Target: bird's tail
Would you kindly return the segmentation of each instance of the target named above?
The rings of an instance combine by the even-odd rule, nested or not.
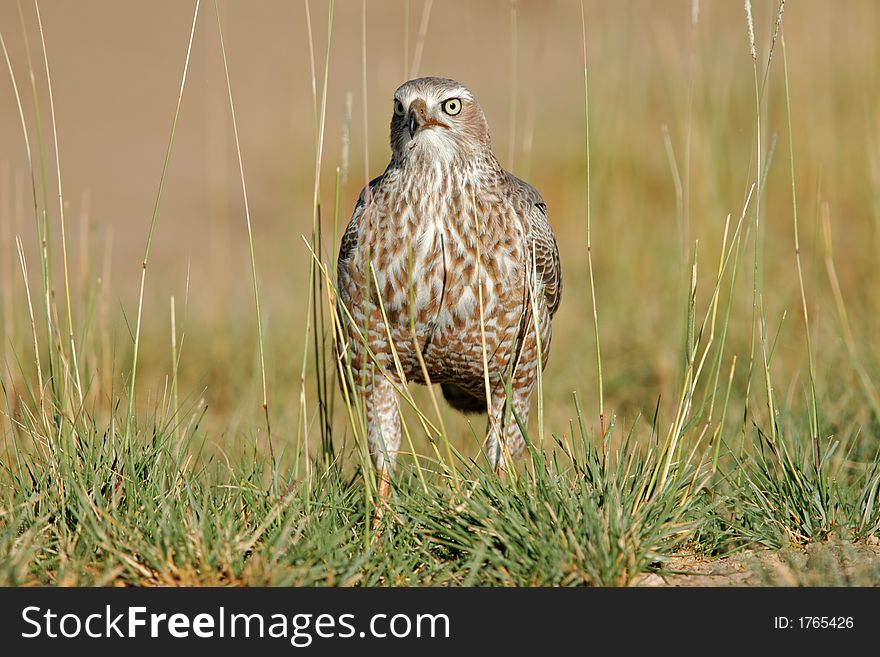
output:
[[[485,413],[487,409],[485,394],[476,395],[469,391],[457,385],[443,383],[441,387],[443,395],[447,402],[454,408],[459,411],[467,414],[478,413]]]

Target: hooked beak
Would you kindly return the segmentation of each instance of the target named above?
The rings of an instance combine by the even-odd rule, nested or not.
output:
[[[412,138],[421,126],[421,122],[415,109],[411,109],[408,115],[407,123],[410,136]]]
[[[422,99],[417,99],[410,107],[407,117],[407,128],[412,139],[419,130],[435,126],[442,127],[449,130],[450,126],[428,115],[427,108]]]

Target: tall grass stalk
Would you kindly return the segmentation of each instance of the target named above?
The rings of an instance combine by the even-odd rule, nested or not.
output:
[[[729,266],[731,270],[728,288],[728,297],[721,325],[721,335],[709,378],[713,381],[708,388],[700,408],[700,416],[708,399],[709,407],[707,421],[707,425],[711,423],[713,416],[719,384],[723,358],[726,352],[727,339],[735,290],[739,268],[739,260],[742,252],[743,236],[746,217],[753,196],[756,189],[756,184],[752,183],[743,206],[729,250],[727,247],[728,239],[729,214],[725,224],[724,237],[722,241],[722,252],[717,281],[720,284],[724,270]],[[722,414],[722,420],[718,427],[718,432],[723,431],[730,389],[729,384]],[[714,303],[710,337],[710,342],[714,340],[714,330],[717,314],[717,295]],[[714,294],[720,294],[717,288]],[[717,465],[717,459],[713,462]]]
[[[40,208],[30,144],[25,133],[25,139],[31,176],[32,193],[37,237],[40,244],[41,254],[40,258],[44,313],[46,324],[46,340],[50,347],[47,351],[49,371],[48,381],[53,405],[58,407],[62,398],[61,381],[59,377],[61,350],[54,348],[56,340],[61,341],[54,315],[54,285],[52,248],[53,242],[51,235],[48,198],[49,192],[39,95],[37,87],[35,69],[31,54],[30,41],[20,0],[16,0],[20,26],[24,43],[29,75],[31,94],[34,109],[40,184],[42,192],[42,219],[40,215]],[[23,131],[27,132],[16,87],[15,88]]]
[[[175,298],[173,294],[170,298],[171,349],[171,362],[172,368],[171,383],[172,415],[176,422],[179,417],[178,370],[179,360],[178,355],[177,332]],[[180,437],[176,429],[175,429],[176,437]]]
[[[407,77],[410,78],[415,78],[418,74],[421,64],[433,4],[433,0],[425,0],[422,11],[412,62]]]
[[[759,319],[758,302],[759,290],[761,286],[759,265],[760,261],[761,226],[760,218],[761,198],[759,195],[755,205],[755,233],[752,288],[752,327],[750,339],[749,360],[746,392],[745,397],[747,407],[750,401],[752,378],[755,358],[756,340]],[[755,97],[755,136],[756,142],[755,157],[756,175],[759,185],[761,181],[762,148],[761,95],[759,87],[756,43],[751,1],[744,0],[744,7],[747,21],[749,52],[751,56]],[[742,432],[744,438],[746,429],[746,418],[744,417]]]
[[[113,230],[111,225],[105,233],[102,261],[103,260],[100,283],[101,287],[101,295],[98,306],[98,322],[100,329],[100,357],[96,356],[96,361],[100,363],[100,375],[98,379],[102,395],[106,401],[108,414],[111,410],[113,405],[113,363],[111,359],[111,331],[109,317],[109,301],[111,285],[113,242]]]
[[[536,373],[537,421],[540,450],[544,452],[545,446],[544,405],[544,392],[543,369],[545,358],[543,346],[539,295],[540,288],[537,278],[536,250],[533,242],[528,256],[531,262],[531,274],[528,278],[528,296],[536,340],[536,354],[537,358]]]
[[[26,297],[31,330],[33,340],[34,352],[38,382],[38,391],[39,405],[44,422],[46,421],[46,411],[43,401],[43,390],[44,386],[42,370],[40,359],[40,350],[35,317],[30,290],[27,265],[21,238],[16,235],[16,244],[25,290],[25,297]]]
[[[142,265],[139,290],[137,315],[135,329],[131,372],[129,388],[128,412],[126,418],[126,437],[129,441],[132,437],[132,425],[135,414],[135,398],[138,358],[143,310],[144,291],[149,257],[158,217],[159,210],[169,165],[184,91],[186,83],[193,41],[200,4],[200,0],[196,0],[191,27],[188,40],[181,81],[160,177],[159,185],[151,217]]]
[[[370,149],[369,140],[368,99],[367,70],[367,5],[366,0],[362,0],[361,23],[361,74],[362,96],[362,116],[364,136],[364,183],[369,198],[369,182],[371,179],[371,173],[369,161],[369,153]]]
[[[335,460],[335,449],[333,444],[332,415],[335,397],[333,383],[329,380],[327,356],[332,346],[332,340],[328,343],[326,322],[322,304],[324,293],[324,278],[310,271],[312,300],[310,301],[314,328],[312,332],[315,352],[315,373],[317,385],[318,418],[320,423],[321,441],[321,458],[326,469]],[[351,117],[351,92],[346,94],[342,131],[343,142],[341,157],[344,170],[336,167],[334,191],[332,249],[337,243],[338,230],[340,183],[348,177]],[[317,110],[317,97],[315,83],[313,78],[313,105],[315,113],[315,142],[323,138],[326,109],[326,91],[329,78],[325,70],[320,119]],[[313,214],[312,237],[312,250],[324,255],[323,226],[319,196],[313,199],[317,212]],[[318,154],[316,175],[320,176],[322,155]],[[339,372],[336,367],[329,367],[334,381]],[[329,66],[329,44],[324,66]],[[314,76],[314,58],[313,53],[310,57]],[[310,270],[315,267],[312,261]],[[333,328],[331,320],[331,336]]]
[[[50,70],[43,27],[38,0],[33,0],[37,18],[44,61],[52,127],[56,170],[56,177],[62,245],[63,271],[68,334],[73,373],[80,406],[82,406],[84,399],[77,355],[72,314],[72,305],[70,295],[69,270],[66,223],[65,218],[65,205],[63,197],[61,175],[61,168],[55,109]]]
[[[763,126],[762,117],[766,88],[775,45],[781,27],[784,8],[784,0],[780,2],[776,17],[775,31],[772,36],[763,75],[759,75],[758,56],[751,0],[744,0],[748,34],[749,52],[751,57],[755,100],[755,157],[756,177],[759,192],[755,207],[755,233],[752,296],[752,331],[750,345],[746,398],[747,407],[751,396],[751,387],[757,341],[763,338],[765,321],[762,298],[764,286],[763,256],[766,228],[761,220],[761,213],[766,167],[769,163],[769,153],[766,163],[763,156]],[[774,440],[776,435],[775,412],[767,360],[764,356],[764,376],[768,409],[771,419],[771,436]],[[744,438],[746,427],[744,422],[742,432]],[[762,355],[766,350],[766,345],[762,345]]]
[[[687,363],[675,415],[663,445],[659,452],[657,465],[646,489],[647,496],[663,490],[674,463],[679,455],[679,445],[692,421],[693,402],[701,376],[704,364],[714,340],[715,328],[718,319],[717,308],[721,284],[732,259],[735,264],[738,255],[742,228],[755,188],[754,183],[750,189],[730,245],[726,252],[722,249],[718,271],[707,310],[697,331],[696,320],[696,303],[698,263],[696,248],[692,265],[690,291],[687,308]],[[707,424],[695,442],[700,442],[708,429]],[[697,355],[702,347],[703,353],[698,362]],[[705,345],[702,344],[708,328],[708,337]],[[729,317],[725,317],[724,322],[726,327]]]
[[[690,219],[691,173],[694,92],[696,80],[697,48],[696,44],[699,19],[699,9],[692,6],[690,30],[690,39],[688,59],[688,82],[686,120],[684,155],[684,170],[682,194],[680,234],[681,233],[681,258],[683,265],[686,261],[686,255],[690,242]]]
[[[0,41],[12,85],[24,142],[30,177],[36,233],[43,249],[48,249],[50,243],[47,225],[40,222],[37,195],[36,175],[29,135],[17,82],[2,32],[0,30]],[[41,279],[46,304],[45,311],[47,338],[47,342],[51,343],[53,334],[52,317],[50,310],[49,296],[51,271],[48,257],[39,258],[41,270]],[[53,401],[58,398],[55,392],[56,382],[54,378],[55,371],[53,349],[49,349],[49,377]],[[41,415],[47,412],[44,395],[45,391],[42,381],[42,372],[39,371],[40,383],[38,392]],[[26,49],[31,77],[31,84],[34,91],[34,98],[36,103],[35,84],[32,65],[30,61],[30,50],[26,43]],[[19,5],[19,13],[22,23],[22,28],[26,36],[23,16]],[[32,304],[28,304],[32,321],[34,317]],[[36,341],[36,329],[35,324],[32,328]],[[37,120],[39,125],[39,113],[37,108]],[[43,175],[43,182],[45,188],[45,175]]]
[[[589,94],[586,24],[583,0],[580,2],[581,13],[584,74],[584,115],[585,137],[584,147],[585,155],[586,220],[588,273],[589,277],[597,364],[599,412],[603,459],[606,451],[606,419],[604,405],[604,399],[603,376],[599,325],[592,257],[592,221],[591,212],[592,200],[591,195]]]
[[[404,0],[403,21],[403,46],[402,69],[402,80],[409,80],[410,36],[410,0]]]
[[[273,463],[275,485],[278,486],[277,475],[278,464],[273,450],[267,390],[262,320],[256,262],[252,228],[240,143],[227,57],[223,35],[221,18],[218,4],[216,0],[214,4],[228,97],[241,183],[247,230],[258,337],[262,396],[262,407],[266,423],[268,446]]]
[[[681,173],[680,173],[674,148],[668,126],[665,122],[661,127],[664,141],[664,145],[672,177],[675,192],[676,214],[680,234],[684,235],[684,191]],[[682,263],[686,263],[686,257],[687,247],[683,237],[679,246],[681,253],[681,259]]]
[[[320,259],[321,208],[320,200],[321,178],[325,130],[327,96],[335,3],[331,0],[328,6],[325,59],[320,105],[317,98],[316,70],[314,64],[313,41],[311,35],[311,20],[308,0],[305,5],[309,33],[310,57],[312,68],[313,109],[315,113],[315,160],[313,181],[311,242],[306,241],[311,251]],[[308,287],[310,291],[305,323],[303,356],[300,373],[300,394],[299,421],[297,425],[297,465],[301,452],[307,480],[312,486],[312,475],[310,457],[308,410],[306,400],[306,371],[308,360],[308,338],[312,330],[313,313],[317,313],[321,297],[315,270],[315,255],[310,259]],[[316,369],[320,370],[319,359],[323,358],[322,354],[315,353]],[[315,319],[315,331],[319,330]]]
[[[13,346],[15,342],[14,303],[14,286],[15,276],[14,259],[7,256],[4,260],[6,264],[0,271],[2,279],[2,306],[3,322],[2,333],[4,345],[2,350],[3,358],[0,362],[0,371],[5,364],[12,362]],[[0,253],[11,254],[11,241],[13,230],[14,216],[12,206],[13,197],[10,166],[9,161],[3,160],[0,164]],[[0,45],[5,46],[2,42],[0,37]]]
[[[791,113],[791,103],[788,70],[788,63],[784,33],[781,36],[785,90],[787,126],[788,126],[790,172],[794,244],[801,298],[808,359],[808,376],[810,399],[810,433],[814,451],[815,466],[818,470],[820,461],[818,405],[815,386],[815,370],[813,356],[813,343],[811,335],[805,288],[804,284],[799,233],[794,154],[794,148]]]

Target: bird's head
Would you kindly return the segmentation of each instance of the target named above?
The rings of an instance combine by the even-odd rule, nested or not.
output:
[[[391,147],[396,160],[402,162],[414,157],[448,161],[458,158],[467,158],[488,149],[490,142],[487,122],[481,107],[467,88],[452,80],[434,77],[425,77],[408,81],[399,87],[394,94],[390,134]]]

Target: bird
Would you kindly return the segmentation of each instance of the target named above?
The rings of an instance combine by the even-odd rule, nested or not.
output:
[[[359,395],[365,415],[368,448],[376,469],[378,497],[387,500],[401,438],[399,391],[404,383],[440,384],[444,399],[458,412],[488,414],[485,448],[492,469],[501,476],[525,449],[524,432],[540,366],[548,364],[552,321],[561,300],[561,267],[557,244],[548,219],[546,202],[535,188],[504,169],[492,151],[488,123],[484,111],[468,87],[443,77],[423,77],[405,82],[394,92],[390,131],[391,160],[383,172],[362,189],[341,240],[337,261],[337,362],[347,394]]]

